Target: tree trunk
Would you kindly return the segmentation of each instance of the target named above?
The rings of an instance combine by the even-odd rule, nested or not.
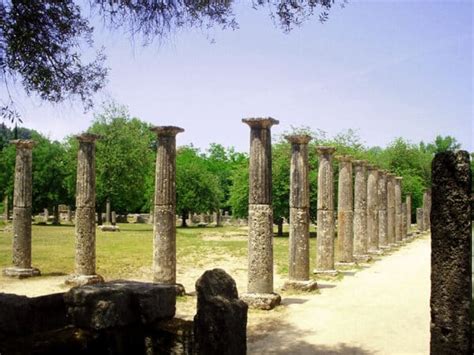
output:
[[[186,218],[187,220],[188,214],[187,212],[183,212],[181,216],[182,216],[182,220],[181,227],[187,227]]]
[[[278,218],[277,223],[277,235],[278,237],[282,237],[283,235],[283,218]]]
[[[53,206],[53,225],[59,225],[60,223],[59,211],[59,207],[57,204]]]

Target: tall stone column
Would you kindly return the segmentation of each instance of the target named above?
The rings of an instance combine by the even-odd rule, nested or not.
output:
[[[354,257],[356,261],[369,261],[370,257],[368,253],[367,224],[367,162],[364,160],[355,160],[353,162],[355,179],[354,177],[354,218],[353,222],[354,240]]]
[[[49,221],[49,213],[48,208],[44,208],[43,213],[44,219],[44,223],[46,223],[46,225]]]
[[[471,178],[469,153],[464,151],[440,153],[436,154],[432,163],[432,198],[431,223],[431,296],[430,302],[431,310],[431,331],[430,354],[472,354],[471,302],[472,296],[472,261]]]
[[[388,209],[387,211],[388,203],[387,180],[387,171],[379,171],[378,187],[377,191],[378,197],[378,233],[379,249],[385,249],[389,248],[388,231]]]
[[[424,192],[423,197],[423,204],[424,214],[423,212],[424,220],[423,225],[425,231],[430,229],[430,225],[431,201],[431,189],[428,189]]]
[[[402,228],[401,234],[402,236],[402,240],[405,241],[407,240],[407,207],[406,202],[403,202],[402,205],[402,224],[401,228]]]
[[[155,180],[155,193],[153,215],[154,226],[153,237],[153,282],[176,285],[176,222],[175,218],[176,212],[176,134],[184,132],[183,128],[171,126],[158,126],[151,129],[157,136],[158,143],[157,150]],[[178,285],[177,292],[182,293],[182,286]]]
[[[395,177],[395,242],[397,243],[401,243],[402,241],[402,204],[401,183],[402,177]]]
[[[367,193],[367,220],[368,242],[368,249],[369,253],[376,254],[380,254],[381,252],[379,245],[379,236],[378,238],[379,231],[378,208],[379,204],[378,199],[378,188],[379,172],[377,168],[373,165],[369,165],[368,168]]]
[[[316,267],[315,273],[334,275],[338,273],[335,269],[334,250],[335,224],[334,207],[334,171],[332,163],[335,148],[331,147],[319,146],[317,149],[319,162],[318,175],[317,215],[317,244]]]
[[[308,150],[308,144],[311,139],[309,135],[293,135],[285,137],[291,144],[290,191],[290,215],[289,238],[289,280],[284,284],[284,289],[295,289],[307,291],[313,290],[317,288],[317,283],[309,278],[309,226],[310,222],[309,217],[309,173]]]
[[[3,201],[4,209],[4,222],[7,223],[8,223],[9,219],[9,199],[7,194],[5,191],[4,202]]]
[[[249,228],[248,245],[248,293],[241,297],[250,307],[271,310],[281,302],[281,297],[273,291],[273,220],[272,197],[272,164],[271,141],[271,127],[279,122],[272,118],[250,118],[241,120],[250,127],[249,187],[249,209],[248,224]]]
[[[424,220],[423,212],[424,212],[423,208],[417,208],[416,211],[416,219],[418,232],[420,232],[420,233],[424,232],[423,220]]]
[[[412,218],[411,219],[412,211],[412,198],[411,194],[407,194],[406,196],[407,220],[407,236],[412,236],[411,230]]]
[[[16,155],[14,185],[13,212],[13,245],[12,256],[13,266],[3,270],[3,274],[10,277],[23,278],[41,275],[39,270],[31,266],[31,245],[32,229],[31,224],[32,202],[32,152],[35,142],[31,140],[15,140],[10,142],[16,146]]]
[[[107,198],[106,203],[106,215],[105,222],[107,225],[111,224],[111,205],[110,200],[111,199]]]
[[[390,247],[395,245],[395,222],[396,218],[395,209],[396,202],[395,201],[395,184],[396,184],[394,175],[388,172],[387,177],[387,239]]]
[[[76,231],[75,248],[75,274],[70,277],[66,280],[66,284],[73,285],[82,285],[103,282],[103,278],[96,274],[96,226],[95,222],[96,184],[95,159],[95,143],[99,136],[91,133],[84,133],[75,137],[79,142],[79,146],[77,158],[76,206],[76,222],[75,227]]]
[[[339,162],[338,189],[338,233],[337,244],[338,248],[337,259],[338,263],[349,265],[354,264],[354,256],[353,258],[354,248],[353,217],[354,217],[353,204],[353,188],[352,165],[352,160],[350,156],[337,156],[336,158]]]

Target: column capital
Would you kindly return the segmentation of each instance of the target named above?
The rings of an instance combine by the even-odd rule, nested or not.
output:
[[[165,137],[165,136],[169,137],[173,137],[180,133],[184,132],[184,129],[180,127],[174,126],[155,126],[150,128],[151,131],[155,133],[158,137]]]
[[[244,118],[243,117],[242,122],[247,124],[248,125],[252,128],[269,128],[274,125],[278,125],[279,121],[271,117],[264,117],[262,118]]]
[[[354,166],[359,166],[366,167],[368,164],[367,160],[353,160],[352,162]]]
[[[351,162],[353,161],[353,157],[349,155],[336,155],[335,158],[337,161],[342,162]]]
[[[35,141],[27,139],[18,139],[14,140],[11,140],[10,143],[13,144],[18,148],[23,149],[31,149],[37,144]]]
[[[284,138],[289,142],[293,144],[308,144],[311,140],[312,139],[310,135],[304,134],[296,134],[292,135],[285,135]]]
[[[101,139],[102,137],[102,136],[97,134],[89,133],[86,132],[75,136],[76,139],[80,142],[93,143],[97,140]]]
[[[377,166],[373,164],[367,164],[367,169],[370,173],[370,171],[374,171],[378,172],[379,170]]]
[[[325,146],[318,146],[317,145],[316,150],[320,155],[332,155],[336,150],[336,148],[335,147]]]

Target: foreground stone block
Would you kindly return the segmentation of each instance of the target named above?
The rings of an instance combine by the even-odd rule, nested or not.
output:
[[[472,264],[471,187],[471,172],[468,152],[460,151],[455,153],[451,152],[437,153],[432,164],[432,200],[430,221],[431,225],[432,250],[431,259],[431,337],[430,350],[431,354],[472,354],[471,319],[470,315],[472,284]]]
[[[138,323],[146,325],[159,320],[172,318],[175,313],[176,293],[174,285],[168,285],[127,281],[115,281],[102,283],[73,288],[64,295],[68,316],[72,324],[78,327],[97,330],[123,326]]]
[[[197,300],[197,313],[194,319],[194,330],[197,354],[246,354],[246,335],[247,315],[248,307],[246,303],[238,298],[238,293],[235,282],[223,269],[213,269],[204,273],[196,282]]]
[[[314,291],[318,289],[318,285],[316,281],[314,280],[307,280],[303,281],[297,280],[287,280],[284,284],[282,288],[282,290],[286,291],[290,290],[308,292]]]

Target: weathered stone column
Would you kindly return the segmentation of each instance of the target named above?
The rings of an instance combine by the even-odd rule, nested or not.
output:
[[[388,213],[387,208],[388,204],[387,181],[387,172],[380,170],[379,173],[377,194],[378,196],[378,240],[380,249],[386,249],[390,248],[389,244],[388,235]]]
[[[36,276],[40,275],[40,271],[31,266],[31,245],[32,229],[31,224],[32,202],[32,152],[35,142],[31,140],[15,140],[10,142],[16,146],[16,155],[14,185],[13,212],[13,241],[12,256],[13,266],[2,270],[5,276],[21,278]]]
[[[378,186],[379,172],[377,168],[373,165],[369,165],[368,168],[367,191],[367,220],[368,242],[368,249],[369,253],[374,254],[380,254],[381,252],[379,245],[379,239],[378,206],[379,205],[378,198]]]
[[[424,220],[423,225],[425,231],[429,230],[431,226],[430,225],[431,201],[431,189],[428,189],[424,192],[423,197],[423,204],[424,214],[423,212]]]
[[[402,241],[402,204],[401,183],[402,177],[395,177],[395,232],[395,242],[397,243],[401,243]]]
[[[371,259],[368,253],[367,224],[367,162],[364,160],[355,160],[353,162],[355,179],[354,180],[354,218],[353,222],[354,240],[354,257],[356,261],[368,261]]]
[[[412,236],[411,229],[412,220],[411,216],[412,212],[412,198],[411,194],[407,194],[406,196],[407,220],[407,236],[411,237]]]
[[[72,211],[71,206],[68,205],[67,208],[67,214],[66,221],[70,223],[72,222]]]
[[[44,208],[43,211],[43,216],[44,220],[43,218],[44,223],[46,223],[46,225],[49,221],[49,213],[48,208]]]
[[[402,205],[402,224],[401,228],[402,228],[401,234],[402,236],[402,240],[405,241],[407,240],[407,206],[405,202],[403,202]]]
[[[416,219],[418,232],[420,232],[420,233],[424,232],[423,220],[424,220],[423,212],[424,212],[423,208],[417,208],[416,211]]]
[[[387,176],[387,239],[390,247],[395,245],[395,222],[396,218],[395,209],[396,202],[395,201],[395,176],[390,173]]]
[[[5,223],[8,223],[9,217],[9,199],[7,193],[5,192],[4,200],[3,205],[4,203],[4,219]]]
[[[272,118],[248,118],[241,121],[250,126],[249,186],[249,211],[248,224],[249,228],[248,245],[248,292],[241,297],[250,307],[271,310],[281,302],[281,297],[273,291],[273,220],[272,197],[272,164],[271,141],[271,127],[279,122]]]
[[[471,319],[472,268],[471,183],[472,178],[470,168],[469,153],[464,151],[440,153],[436,154],[432,163],[432,198],[431,223],[431,333],[430,354],[472,354]]]
[[[157,150],[155,180],[155,194],[153,214],[154,227],[153,248],[153,278],[154,282],[166,284],[176,284],[176,223],[175,219],[176,207],[176,135],[184,131],[182,128],[171,126],[158,126],[150,129],[157,134],[158,145]],[[180,285],[176,287],[179,293],[183,292],[182,286]]]
[[[117,212],[113,211],[111,213],[111,223],[114,227],[116,224],[116,213]]]
[[[354,248],[353,219],[354,215],[353,206],[353,188],[352,165],[352,160],[350,156],[337,156],[336,158],[339,162],[338,189],[338,233],[337,244],[338,248],[337,259],[337,263],[348,265],[354,264],[354,256],[353,258]]]
[[[318,183],[317,210],[317,244],[316,267],[315,273],[335,275],[338,273],[335,269],[334,254],[335,219],[334,212],[334,174],[332,162],[335,148],[320,146],[316,148],[319,154]]]
[[[308,150],[308,144],[311,139],[309,135],[293,135],[285,137],[291,144],[290,191],[290,202],[289,251],[289,280],[284,284],[284,289],[295,289],[307,291],[313,290],[317,288],[317,283],[309,278],[309,226],[310,222],[309,217],[309,173]]]
[[[76,220],[75,227],[76,231],[75,250],[75,274],[70,277],[66,280],[66,284],[73,285],[80,285],[96,283],[104,281],[102,277],[96,274],[96,226],[95,222],[96,184],[95,159],[95,143],[99,136],[91,133],[86,133],[76,136],[79,143],[77,159],[76,206]]]
[[[111,205],[110,200],[111,199],[107,198],[106,203],[106,215],[105,222],[107,225],[111,224]]]

